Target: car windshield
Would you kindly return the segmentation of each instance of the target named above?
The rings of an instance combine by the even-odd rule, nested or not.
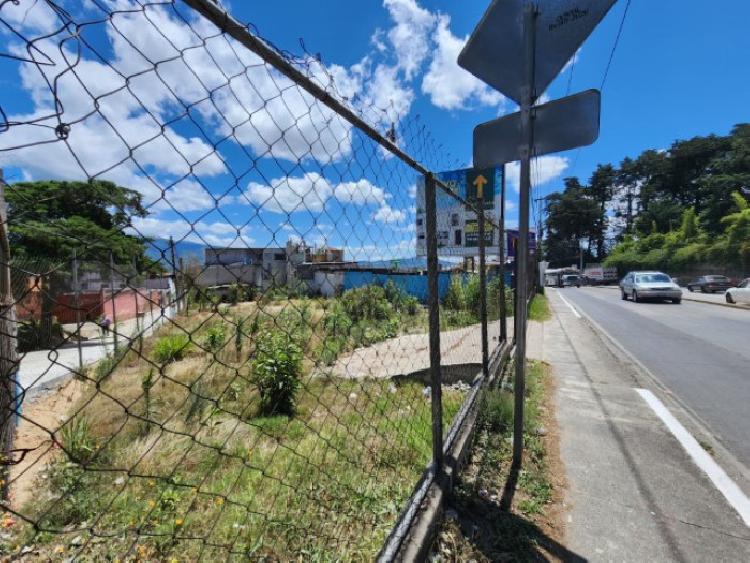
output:
[[[636,277],[636,283],[668,283],[672,280],[665,274],[642,274],[637,276]]]
[[[717,281],[727,281],[725,280],[729,279],[724,276],[708,276],[709,281],[710,280]]]

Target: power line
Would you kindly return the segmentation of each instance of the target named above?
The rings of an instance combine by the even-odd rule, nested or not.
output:
[[[615,54],[620,41],[629,9],[632,0],[628,0],[626,4],[610,54],[602,79],[599,90],[603,91],[613,60]],[[571,173],[576,170],[579,157],[582,149],[578,148],[574,157],[573,167],[571,167]],[[572,81],[572,67],[571,69],[571,74],[569,77],[568,89],[569,88]]]
[[[610,55],[601,83],[600,87],[600,91],[603,91],[606,80],[613,60],[614,55],[618,46],[631,2],[631,0],[628,0],[626,4],[616,37]]]

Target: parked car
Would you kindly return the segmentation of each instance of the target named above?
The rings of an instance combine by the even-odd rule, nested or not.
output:
[[[562,279],[563,287],[573,287],[571,286],[580,287],[581,285],[581,276],[574,274],[566,274],[568,275],[563,275]]]
[[[620,281],[621,297],[624,301],[630,298],[635,302],[650,300],[669,300],[673,303],[680,304],[682,299],[682,290],[667,274],[655,271],[637,271],[635,272],[630,272]]]
[[[750,278],[746,278],[737,285],[739,286],[728,289],[725,294],[726,301],[729,303],[741,303],[750,304]]]
[[[691,292],[698,290],[704,293],[720,291],[724,291],[734,286],[728,277],[719,275],[707,275],[705,276],[701,276],[686,285],[687,289]]]

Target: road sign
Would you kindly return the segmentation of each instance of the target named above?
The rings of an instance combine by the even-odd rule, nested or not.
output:
[[[435,176],[448,186],[453,194],[473,205],[466,205],[460,200],[438,187],[436,193],[436,213],[438,252],[446,256],[476,256],[478,252],[479,238],[479,226],[475,209],[477,201],[482,201],[486,219],[494,223],[499,223],[500,217],[503,180],[503,168],[472,168],[440,172]],[[415,228],[417,241],[416,254],[423,257],[426,253],[426,223],[424,178],[417,179],[416,198]],[[485,233],[486,250],[488,254],[499,254],[499,232],[486,224]]]
[[[530,0],[493,0],[459,56],[458,64],[520,105],[525,102],[524,87],[528,87],[525,72],[527,63],[524,45],[524,10]],[[539,10],[536,20],[536,34],[534,64],[534,91],[539,94],[543,93],[586,38],[607,13],[616,0],[538,0]]]
[[[601,93],[597,90],[589,90],[578,94],[557,100],[532,108],[534,127],[534,141],[532,154],[536,156],[567,150],[593,143],[599,135]],[[479,125],[474,129],[473,148],[473,162],[475,166],[482,168],[497,166],[520,159],[522,155],[521,113],[517,112]]]

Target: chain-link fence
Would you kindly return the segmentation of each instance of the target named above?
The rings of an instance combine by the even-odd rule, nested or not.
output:
[[[65,3],[0,1],[5,57],[29,94],[28,106],[3,108],[0,125],[0,164],[24,178],[5,187],[7,250],[4,254],[2,357],[5,494],[0,551],[29,559],[114,558],[222,560],[232,558],[369,560],[403,536],[393,532],[419,480],[442,470],[443,455],[479,386],[489,378],[507,336],[505,313],[510,307],[500,226],[486,214],[481,193],[467,200],[431,172],[459,167],[430,136],[419,119],[402,115],[402,108],[357,93],[356,77],[311,55],[293,58],[207,0],[88,2],[74,13]],[[439,250],[459,229],[472,238],[472,259],[452,257]],[[445,198],[462,211],[459,220],[437,209]]]

